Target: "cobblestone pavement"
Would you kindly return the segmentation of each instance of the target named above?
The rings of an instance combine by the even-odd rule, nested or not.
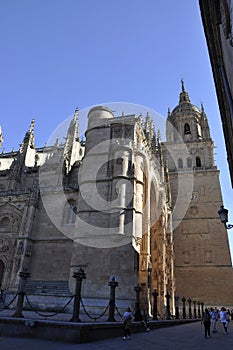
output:
[[[0,337],[0,349],[3,350],[72,350],[113,350],[117,349],[142,350],[203,350],[233,350],[233,321],[230,322],[229,327],[229,333],[226,335],[223,329],[222,324],[218,321],[217,327],[218,331],[209,338],[204,338],[203,327],[200,322],[157,329],[149,332],[133,334],[131,340],[123,340],[122,337],[114,338],[91,343],[79,344],[72,344],[34,339],[12,338]]]

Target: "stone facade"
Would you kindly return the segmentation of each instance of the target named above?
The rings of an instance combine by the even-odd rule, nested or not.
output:
[[[134,286],[141,285],[141,301],[143,309],[151,310],[153,289],[157,287],[160,313],[164,313],[165,294],[171,293],[171,305],[173,305],[175,289],[173,266],[173,243],[168,176],[162,157],[161,141],[156,139],[152,121],[148,114],[144,123],[141,118],[134,115],[115,117],[112,111],[105,107],[98,106],[89,111],[85,143],[79,140],[78,129],[78,110],[76,110],[67,132],[66,142],[63,146],[56,142],[53,146],[37,149],[34,144],[34,120],[27,132],[18,152],[2,154],[1,159],[0,184],[1,188],[0,231],[2,240],[1,259],[3,269],[1,285],[4,290],[13,293],[17,290],[19,281],[18,272],[24,270],[30,271],[31,277],[26,286],[35,306],[46,309],[51,309],[51,303],[58,308],[62,300],[58,298],[58,294],[66,298],[75,290],[73,274],[79,266],[83,266],[88,277],[83,284],[82,294],[86,304],[95,311],[107,305],[109,297],[108,281],[111,275],[119,277],[119,286],[117,290],[118,307],[134,306],[135,296]]]
[[[233,277],[227,235],[217,216],[217,210],[222,202],[218,171],[213,161],[213,145],[204,108],[200,110],[192,105],[182,83],[179,105],[167,116],[167,142],[161,142],[159,130],[155,133],[153,122],[148,113],[144,121],[141,115],[115,116],[109,108],[101,106],[92,108],[88,114],[88,125],[84,141],[79,139],[78,126],[78,110],[76,109],[68,129],[65,143],[36,148],[34,141],[34,120],[31,124],[18,151],[2,154],[0,160],[0,285],[10,296],[17,291],[20,271],[27,271],[31,273],[27,285],[27,292],[36,307],[47,310],[59,308],[74,292],[74,273],[80,265],[84,268],[88,278],[83,282],[82,296],[86,305],[94,312],[98,313],[106,307],[109,299],[108,278],[113,275],[120,279],[116,292],[117,306],[122,309],[129,305],[133,308],[135,300],[135,286],[141,286],[140,299],[142,309],[152,312],[154,288],[158,293],[158,307],[160,315],[164,315],[167,293],[171,294],[171,309],[173,314],[175,294],[215,304],[233,304],[232,296],[228,292]]]
[[[219,181],[219,171],[214,162],[214,144],[211,138],[206,114],[202,105],[201,111],[190,102],[189,96],[182,83],[182,88],[178,105],[172,112],[168,114],[167,123],[166,147],[165,151],[167,155],[171,188],[173,215],[176,289],[177,295],[191,296],[197,300],[201,300],[210,305],[232,305],[233,300],[230,291],[233,280],[233,272],[226,229],[220,221],[217,213],[222,203],[221,187]],[[184,206],[187,210],[184,216]],[[179,182],[183,186],[178,186]]]

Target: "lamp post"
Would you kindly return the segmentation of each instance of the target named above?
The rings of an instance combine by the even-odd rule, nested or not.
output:
[[[228,220],[228,210],[222,205],[221,204],[219,211],[218,209],[218,214],[221,221],[224,225],[226,229],[230,229],[233,228],[233,225],[231,224],[227,224]]]

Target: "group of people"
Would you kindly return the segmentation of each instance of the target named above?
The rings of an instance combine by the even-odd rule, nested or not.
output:
[[[232,308],[231,313],[229,309],[227,311],[225,307],[223,307],[219,310],[216,308],[210,307],[209,309],[205,308],[202,318],[202,322],[204,326],[204,332],[205,338],[210,337],[210,333],[217,333],[217,330],[216,325],[219,319],[223,326],[223,328],[226,334],[228,333],[228,327],[230,320],[233,320],[233,310]],[[131,335],[130,326],[133,318],[133,314],[130,308],[128,307],[124,313],[122,319],[124,326],[124,333],[123,340],[130,339]],[[146,331],[150,330],[148,326],[147,317],[146,318],[144,314],[141,321],[145,327]]]
[[[210,332],[215,333],[217,332],[216,325],[216,324],[219,319],[223,326],[224,330],[227,335],[228,331],[228,327],[230,320],[233,320],[233,309],[231,312],[224,307],[222,307],[220,311],[215,307],[216,308],[211,307],[210,309],[206,308],[205,309],[204,314],[203,312],[202,322],[204,325],[205,338],[210,337]]]

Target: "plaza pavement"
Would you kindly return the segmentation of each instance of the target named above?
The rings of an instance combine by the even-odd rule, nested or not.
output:
[[[81,350],[135,350],[201,350],[233,350],[233,321],[230,322],[229,327],[229,332],[226,336],[220,321],[217,321],[217,328],[218,332],[215,334],[211,334],[211,338],[205,338],[203,325],[199,322],[192,323],[188,324],[156,329],[149,332],[139,333],[133,334],[131,340],[123,340],[122,337],[118,337],[90,343],[80,344],[73,344],[35,339],[13,338],[0,337],[0,349],[3,350]]]

